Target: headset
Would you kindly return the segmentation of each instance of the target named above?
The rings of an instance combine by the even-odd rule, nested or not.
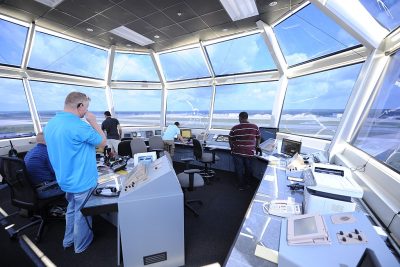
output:
[[[112,197],[118,197],[120,193],[117,189],[116,187],[112,186],[107,186],[103,187],[99,187],[97,188],[93,191],[93,195],[97,196]]]

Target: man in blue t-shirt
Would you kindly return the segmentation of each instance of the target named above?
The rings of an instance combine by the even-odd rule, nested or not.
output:
[[[88,110],[90,98],[84,94],[79,92],[72,92],[65,98],[64,108],[64,112],[58,112],[47,124],[44,130],[44,134],[48,149],[49,158],[55,172],[58,184],[66,194],[66,198],[68,202],[66,217],[66,228],[63,243],[64,249],[73,246],[76,254],[84,251],[89,246],[93,239],[93,234],[91,230],[92,218],[88,217],[85,219],[80,210],[96,186],[98,177],[96,162],[96,146],[103,148],[106,143],[106,137],[100,126],[97,124],[95,115]],[[87,122],[83,121],[84,117]]]
[[[176,122],[172,125],[169,125],[164,132],[162,136],[162,138],[164,142],[164,150],[166,150],[171,156],[171,158],[174,154],[175,145],[174,142],[174,138],[177,137],[182,143],[186,143],[186,142],[180,134],[180,129],[178,128],[180,124],[178,123],[180,122]]]
[[[64,194],[57,183],[54,171],[50,162],[44,137],[42,132],[39,132],[36,136],[37,145],[29,151],[26,155],[24,159],[31,183],[35,187],[38,194],[38,199],[43,199]]]

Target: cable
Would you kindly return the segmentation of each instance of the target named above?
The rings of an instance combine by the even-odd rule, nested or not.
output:
[[[369,161],[372,157],[371,155],[367,160],[364,165],[353,168],[350,168],[350,171],[355,172],[353,171],[365,172],[365,169]]]

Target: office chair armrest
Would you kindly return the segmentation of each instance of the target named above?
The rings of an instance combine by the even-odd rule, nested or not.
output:
[[[181,161],[185,162],[189,162],[194,161],[194,158],[182,158]]]

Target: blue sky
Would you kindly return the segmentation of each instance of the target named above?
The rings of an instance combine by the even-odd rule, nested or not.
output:
[[[338,51],[358,44],[358,42],[322,13],[314,5],[310,5],[276,26],[274,30],[287,61],[292,64]],[[44,33],[36,32],[29,66],[36,68],[104,79],[107,56],[107,51],[49,35]],[[324,77],[316,79],[313,75],[290,80],[285,106],[286,109],[319,108],[343,108],[359,71],[360,66],[350,66],[339,70],[318,74]],[[245,37],[209,45],[205,47],[217,75],[275,69],[276,67],[261,36],[256,34]],[[215,110],[249,109],[258,110],[271,110],[278,85],[277,82],[261,83],[217,86],[215,105]],[[193,48],[181,51],[160,54],[162,68],[168,80],[180,80],[211,76],[199,48]],[[86,88],[59,84],[49,84],[37,82],[30,82],[38,110],[49,110],[60,109],[67,93],[73,90],[82,90],[92,98],[91,109],[101,111],[107,107],[103,89]],[[131,55],[116,53],[113,78],[134,81],[157,81],[158,77],[149,55]],[[161,109],[161,91],[157,90],[113,90],[113,97],[116,111],[157,111]],[[0,64],[20,65],[27,28],[16,24],[0,20]],[[168,105],[175,110],[182,110],[195,108],[205,109],[211,101],[210,89],[198,89],[171,91]],[[26,101],[22,101],[24,96],[21,82],[8,79],[0,79],[0,88],[3,95],[10,95],[9,100],[1,106],[0,110],[26,110]],[[398,1],[384,1],[392,15],[389,21],[390,25],[399,25]],[[366,4],[368,9],[373,9],[375,1],[360,1]],[[388,16],[387,12],[378,12],[379,17]],[[13,105],[8,103],[18,103]]]

